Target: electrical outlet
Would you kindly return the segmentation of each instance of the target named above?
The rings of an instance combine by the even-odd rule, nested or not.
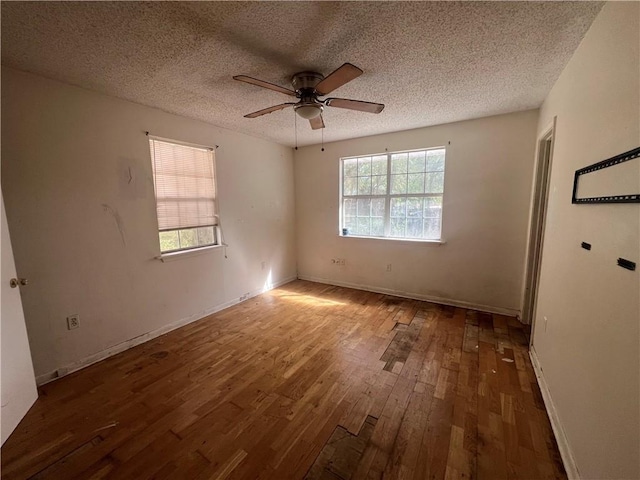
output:
[[[387,272],[391,272],[392,270],[392,265],[390,262],[388,265],[387,263],[386,270]]]
[[[70,330],[75,329],[80,327],[80,321],[79,316],[80,315],[76,314],[67,317],[67,324],[68,330]]]

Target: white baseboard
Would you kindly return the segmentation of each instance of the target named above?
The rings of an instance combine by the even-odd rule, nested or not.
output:
[[[519,310],[473,303],[452,299],[407,292],[375,286],[338,281],[316,277],[303,275],[298,275],[298,279],[320,283],[351,288],[417,300],[426,301],[446,305],[471,309],[490,313],[494,313],[517,317],[521,314]]]
[[[39,386],[79,370],[138,345],[146,342],[183,326],[247,300],[260,294],[290,282],[297,279],[297,276],[292,276],[271,284],[268,287],[256,289],[239,297],[163,326],[159,328],[128,340],[91,355],[80,360],[63,366],[54,371],[43,374],[36,377],[36,384]]]
[[[579,480],[580,476],[565,433],[563,429],[554,403],[536,354],[535,349],[531,346],[529,353],[545,405],[561,456],[567,475],[569,480]]]

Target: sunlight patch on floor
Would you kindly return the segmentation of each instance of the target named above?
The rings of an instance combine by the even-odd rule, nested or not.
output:
[[[285,300],[312,306],[340,306],[347,305],[343,302],[326,299],[317,296],[305,294],[301,294],[289,291],[285,291],[280,289],[271,292],[272,296]]]

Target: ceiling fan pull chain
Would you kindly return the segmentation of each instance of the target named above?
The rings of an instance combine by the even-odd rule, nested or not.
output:
[[[297,131],[297,116],[294,110],[294,122],[295,140],[295,150],[298,150],[298,146]]]
[[[321,151],[324,152],[324,129],[321,129],[321,136],[322,140],[321,147]]]

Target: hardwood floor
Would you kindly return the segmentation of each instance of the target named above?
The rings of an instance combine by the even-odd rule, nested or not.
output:
[[[245,479],[341,479],[566,478],[527,352],[527,339],[521,323],[512,318],[303,281],[296,281],[163,336],[40,388],[41,396],[2,449],[2,478]]]

